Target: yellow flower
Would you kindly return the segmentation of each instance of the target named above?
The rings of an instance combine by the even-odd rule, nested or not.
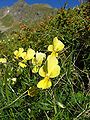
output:
[[[39,75],[43,77],[44,77],[44,79],[38,82],[37,87],[39,88],[46,89],[52,86],[52,84],[50,78],[52,78],[57,77],[60,73],[60,66],[58,64],[58,59],[57,61],[56,57],[52,56],[50,56],[47,58],[47,62],[46,66],[42,66],[39,71]]]
[[[35,57],[32,59],[32,63],[34,66],[33,70],[31,71],[34,73],[38,72],[39,68],[39,65],[40,67],[43,61],[45,57],[46,59],[46,57],[45,53],[38,52],[40,53],[37,52]]]
[[[2,63],[6,63],[7,62],[6,58],[0,58],[0,62]]]
[[[33,58],[35,54],[35,51],[33,49],[29,48],[28,48],[27,52],[23,52],[21,56],[24,60],[22,61],[26,61],[29,60]]]
[[[14,51],[15,58],[17,59],[22,56],[22,54],[24,50],[23,48],[19,48],[19,50]]]
[[[45,77],[44,79],[40,81],[37,85],[38,88],[46,89],[51,87],[52,86],[51,79],[50,81],[49,77]]]
[[[19,66],[23,68],[26,67],[26,64],[25,64],[21,62],[19,62]]]
[[[32,59],[33,66],[34,65],[38,64],[40,66],[42,63],[44,58],[46,58],[46,57],[45,53],[37,52],[36,55],[37,56]]]
[[[58,39],[56,36],[53,40],[53,45],[49,45],[48,47],[48,51],[49,51],[53,52],[51,54],[52,56],[56,56],[57,57],[58,56],[57,52],[62,51],[64,47],[64,44],[59,40]]]
[[[21,56],[24,60],[26,57],[26,52],[23,52],[21,55]]]

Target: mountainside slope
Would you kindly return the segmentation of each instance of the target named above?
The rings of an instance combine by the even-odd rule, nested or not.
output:
[[[12,28],[10,27],[14,28],[16,26],[16,22],[18,26],[19,23],[24,23],[29,25],[30,26],[35,25],[33,24],[37,24],[44,19],[49,16],[53,16],[57,13],[57,9],[51,8],[49,5],[45,4],[38,4],[30,5],[23,1],[20,1],[16,2],[13,6],[0,9],[0,24],[1,22],[0,27],[0,32],[2,27],[2,26],[6,27],[7,30],[7,27]]]

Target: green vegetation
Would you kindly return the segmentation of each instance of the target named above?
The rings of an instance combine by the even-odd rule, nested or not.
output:
[[[14,21],[12,16],[10,15],[6,15],[2,20],[2,25],[6,26],[7,27],[13,26],[12,25]]]
[[[0,33],[0,57],[8,59],[6,64],[0,63],[0,119],[3,120],[7,119],[14,120],[90,120],[90,77],[89,79],[90,73],[90,17],[90,11],[89,13],[90,4],[83,4],[78,7],[71,9],[66,10],[64,9],[60,9],[55,16],[46,18],[35,27],[30,27],[22,23],[21,22],[18,29],[3,33]],[[65,46],[63,51],[58,53],[59,59],[59,64],[61,68],[61,72],[59,76],[51,80],[53,84],[51,88],[45,90],[39,89],[36,86],[37,84],[42,78],[37,74],[32,73],[30,63],[26,63],[29,65],[25,68],[18,67],[18,61],[15,61],[13,52],[22,46],[25,50],[29,47],[37,51],[45,53],[48,55],[49,53],[47,50],[48,46],[51,44],[54,37],[56,37],[63,42]],[[17,79],[13,84],[13,78]],[[27,92],[29,88],[30,97]]]

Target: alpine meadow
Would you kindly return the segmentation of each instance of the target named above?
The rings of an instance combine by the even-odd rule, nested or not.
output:
[[[59,9],[52,7],[46,4],[36,4],[30,5],[23,1],[17,1],[13,6],[1,8],[0,11],[0,120],[90,120],[90,3],[87,2],[73,8],[69,8],[67,9],[63,7]]]

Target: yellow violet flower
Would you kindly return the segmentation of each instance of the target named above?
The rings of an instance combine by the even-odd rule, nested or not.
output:
[[[49,45],[48,47],[48,51],[49,51],[53,52],[50,54],[53,55],[57,57],[58,55],[58,53],[56,52],[62,51],[64,47],[64,44],[59,40],[58,39],[56,36],[53,40],[53,45]]]
[[[22,54],[24,50],[23,48],[19,48],[19,50],[14,51],[15,58],[18,59],[20,57],[21,57]]]
[[[57,61],[56,57],[52,56],[48,56],[47,61],[46,69],[45,70],[45,66],[42,66],[39,71],[39,75],[43,77],[44,77],[44,79],[38,82],[37,87],[39,88],[46,89],[51,87],[52,86],[51,79],[49,78],[54,78],[58,76],[60,73],[60,66],[58,64],[58,59]]]
[[[39,68],[39,65],[40,67],[43,61],[46,57],[45,53],[37,52],[35,57],[32,59],[32,63],[34,66],[33,70],[31,71],[34,73],[38,72]]]
[[[23,52],[21,56],[24,60],[22,61],[26,61],[29,60],[33,58],[35,54],[35,51],[33,49],[29,48],[28,48],[27,52]]]
[[[32,60],[33,65],[37,65],[35,64],[41,65],[42,63],[44,58],[46,58],[46,57],[45,53],[37,52],[36,54],[36,58],[35,56]]]
[[[0,63],[6,63],[7,62],[6,58],[0,58]]]
[[[19,66],[23,68],[27,67],[25,66],[27,65],[21,62],[19,62]]]

